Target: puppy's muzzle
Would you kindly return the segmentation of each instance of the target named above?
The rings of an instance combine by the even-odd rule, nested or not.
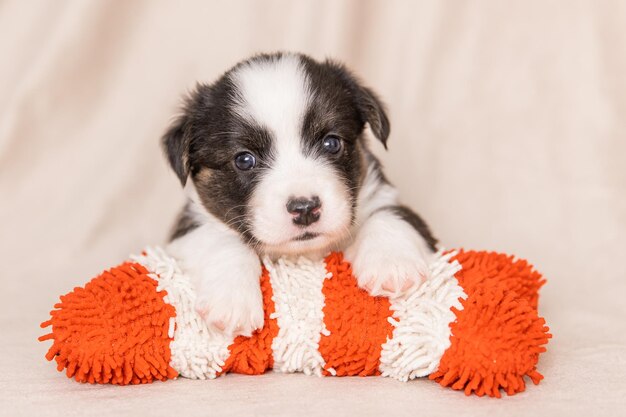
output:
[[[307,226],[319,220],[321,214],[320,212],[321,202],[318,196],[314,196],[310,198],[302,197],[290,198],[286,206],[288,212],[293,215],[293,223],[302,226]]]

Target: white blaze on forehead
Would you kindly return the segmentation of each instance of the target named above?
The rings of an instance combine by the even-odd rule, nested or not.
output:
[[[244,64],[230,76],[238,91],[234,112],[255,125],[267,129],[272,139],[271,159],[266,161],[269,167],[263,174],[250,199],[251,210],[253,217],[251,228],[254,236],[266,245],[274,246],[279,252],[287,249],[282,246],[304,232],[292,223],[292,216],[285,210],[288,198],[318,196],[322,204],[320,220],[309,226],[308,231],[326,236],[326,239],[334,239],[348,229],[351,216],[351,204],[347,186],[330,164],[315,156],[305,155],[302,133],[304,118],[313,98],[313,94],[308,76],[300,58],[295,55],[284,55],[277,58],[263,59]]]
[[[302,128],[304,117],[311,99],[311,91],[306,73],[298,56],[288,54],[281,57],[251,62],[238,69],[232,76],[238,90],[238,104],[235,110],[238,114],[254,124],[268,129],[272,138],[271,160],[267,161],[272,168],[264,174],[264,182],[271,182],[277,193],[273,193],[275,198],[286,199],[295,192],[304,196],[308,193],[315,193],[315,187],[312,182],[320,173],[320,162],[304,156],[302,145]],[[280,201],[283,206],[287,201]]]
[[[233,109],[241,116],[252,122],[268,129],[273,135],[276,142],[275,149],[279,150],[299,148],[302,123],[311,98],[311,91],[306,73],[298,56],[294,55],[285,55],[279,58],[256,61],[246,64],[234,72],[232,79],[239,91],[237,108]]]

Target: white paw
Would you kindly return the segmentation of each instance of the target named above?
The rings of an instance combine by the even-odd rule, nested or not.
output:
[[[385,251],[371,251],[366,249],[357,253],[352,263],[353,271],[360,287],[368,291],[371,295],[376,296],[396,297],[421,284],[428,278],[428,268],[426,262],[418,252],[409,255],[392,253]]]
[[[234,247],[227,251],[207,251],[210,255],[202,253],[190,252],[185,254],[184,261],[185,271],[193,282],[196,290],[195,309],[210,329],[234,336],[242,335],[249,336],[256,330],[263,327],[264,319],[263,303],[260,282],[262,270],[260,260],[256,254],[247,248],[243,247]]]
[[[235,336],[240,335],[250,336],[256,329],[262,328],[264,321],[264,314],[260,280],[262,269],[259,257],[251,248],[243,243],[240,236],[216,221],[216,224],[208,223],[171,242],[168,246],[168,252],[178,260],[181,267],[193,284],[197,295],[195,305],[196,310],[210,328]]]
[[[345,252],[346,259],[351,262],[353,271],[360,287],[368,291],[371,295],[376,296],[396,297],[423,283],[428,277],[431,252],[420,235],[406,223],[384,218],[370,220],[359,232],[354,242]]]
[[[251,336],[254,331],[263,327],[264,315],[261,291],[257,283],[257,288],[237,289],[233,290],[227,286],[218,285],[209,287],[205,286],[198,290],[195,309],[209,327],[215,330],[234,336]]]

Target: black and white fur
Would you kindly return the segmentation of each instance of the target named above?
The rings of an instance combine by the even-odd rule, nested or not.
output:
[[[360,286],[374,295],[394,295],[420,283],[425,275],[428,259],[435,249],[436,242],[425,223],[409,209],[399,204],[397,192],[385,179],[378,161],[368,149],[364,129],[367,124],[375,137],[386,145],[390,127],[382,104],[373,92],[359,83],[342,65],[330,61],[318,62],[302,54],[280,53],[256,56],[235,66],[211,85],[200,84],[188,97],[182,113],[163,137],[163,145],[170,163],[184,187],[188,201],[176,224],[168,249],[194,280],[198,293],[196,308],[210,326],[236,334],[247,335],[264,324],[259,279],[261,268],[260,256],[301,255],[318,258],[333,250],[343,250],[351,263]],[[309,224],[295,221],[299,218],[287,209],[290,201],[313,199],[321,204],[309,214],[320,218]],[[235,160],[241,154],[256,161],[255,167],[243,170]]]

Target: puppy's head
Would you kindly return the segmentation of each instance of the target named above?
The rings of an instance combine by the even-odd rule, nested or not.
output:
[[[362,133],[367,122],[376,137],[385,145],[389,132],[389,123],[381,103],[371,91],[363,86],[342,66],[329,61],[319,63],[304,55],[290,54],[258,55],[235,66],[211,85],[199,85],[188,97],[182,114],[163,137],[163,145],[170,163],[183,185],[191,180],[203,209],[226,223],[262,252],[274,254],[299,253],[328,250],[346,237],[354,219],[358,192],[366,169],[365,145]]]

